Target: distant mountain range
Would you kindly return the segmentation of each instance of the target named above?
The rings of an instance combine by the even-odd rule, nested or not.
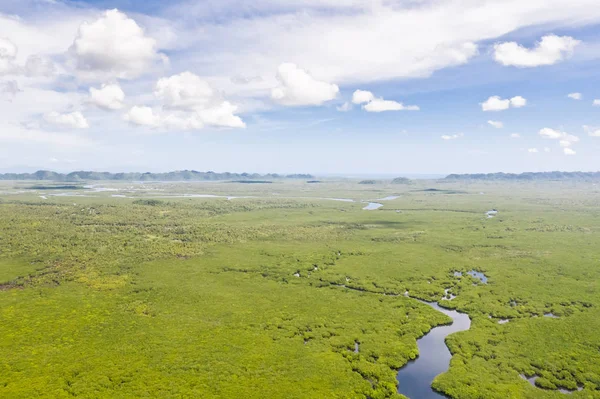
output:
[[[569,180],[578,181],[600,181],[600,172],[565,172],[555,171],[553,172],[528,172],[519,174],[503,173],[475,174],[452,174],[447,176],[444,180],[465,181],[565,181]]]
[[[210,171],[206,172],[202,172],[191,170],[177,171],[162,173],[135,173],[137,172],[125,173],[95,172],[91,171],[76,171],[66,174],[43,170],[32,173],[8,173],[0,174],[0,180],[34,180],[47,181],[72,182],[94,180],[140,181],[207,181],[240,180],[254,180],[277,179],[314,179],[314,176],[307,174],[292,174],[288,175],[270,174],[228,173],[230,172],[218,173]]]

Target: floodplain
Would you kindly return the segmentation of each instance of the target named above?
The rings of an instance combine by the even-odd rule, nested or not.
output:
[[[442,337],[452,357],[446,370],[430,381],[432,392],[452,398],[600,398],[600,188],[591,182],[475,182],[419,180],[406,184],[361,184],[352,180],[326,179],[318,183],[284,179],[265,184],[222,182],[89,182],[72,185],[8,181],[0,182],[0,397],[15,398],[151,398],[403,398],[404,387],[397,374],[409,363],[419,364],[418,340],[452,323],[451,317],[422,302],[436,302],[446,310],[469,316],[470,328]],[[383,205],[371,210],[370,203]]]

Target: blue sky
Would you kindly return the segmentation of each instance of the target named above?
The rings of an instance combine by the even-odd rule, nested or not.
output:
[[[484,0],[477,2],[450,0],[292,0],[143,2],[111,0],[85,1],[33,0],[0,2],[0,160],[0,171],[42,168],[65,171],[74,169],[157,171],[180,169],[323,174],[433,174],[504,171],[599,170],[600,130],[600,78],[600,10],[593,0]]]

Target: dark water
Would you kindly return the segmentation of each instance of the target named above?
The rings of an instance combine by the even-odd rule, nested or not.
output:
[[[429,333],[417,341],[419,352],[419,357],[415,360],[410,362],[399,370],[397,377],[399,383],[398,392],[412,399],[422,399],[445,398],[445,396],[433,390],[431,385],[435,377],[448,369],[451,358],[451,354],[445,343],[445,338],[450,334],[460,331],[469,330],[471,322],[469,316],[459,312],[442,308],[436,303],[428,303],[424,302],[435,309],[449,316],[453,319],[453,324],[448,326],[441,326],[433,328]]]

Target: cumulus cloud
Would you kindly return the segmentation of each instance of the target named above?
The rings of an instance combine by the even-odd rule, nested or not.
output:
[[[198,130],[208,126],[218,127],[241,128],[245,127],[245,123],[238,117],[234,115],[236,107],[226,101],[217,106],[200,110],[196,112],[185,112],[181,111],[167,112],[156,111],[149,107],[145,106],[134,106],[122,117],[127,121],[134,125],[143,126],[154,128],[181,130]]]
[[[504,127],[503,122],[499,121],[488,120],[487,123],[495,128],[497,128],[499,129]]]
[[[209,84],[198,76],[190,72],[185,72],[166,78],[162,78],[156,83],[155,94],[158,98],[162,99],[167,107],[178,108],[186,108],[205,107],[215,100],[215,93]]]
[[[90,102],[100,108],[107,110],[117,110],[123,108],[124,104],[125,94],[119,85],[119,84],[114,83],[112,84],[103,84],[101,88],[97,89],[93,87],[89,88],[90,96]]]
[[[187,130],[197,130],[209,126],[215,127],[242,128],[246,126],[242,119],[236,114],[238,107],[222,98],[209,84],[198,76],[190,72],[183,73],[160,79],[156,84],[154,93],[157,98],[162,101],[162,105],[156,110],[146,106],[134,106],[124,115],[124,119],[135,125],[164,129]]]
[[[571,56],[575,47],[581,42],[569,36],[546,35],[531,49],[526,48],[515,42],[507,42],[494,45],[494,57],[497,62],[505,66],[514,66],[524,68],[555,64]]]
[[[440,137],[444,140],[454,140],[462,137],[465,135],[462,133],[458,133],[460,134],[448,135],[443,135]]]
[[[315,79],[306,71],[298,67],[292,63],[284,63],[279,66],[277,74],[277,78],[279,86],[271,90],[271,98],[278,103],[288,106],[319,105],[336,97],[339,91],[339,87],[337,85]]]
[[[567,147],[568,148],[564,148],[564,154],[567,155],[576,155],[576,151],[572,149]]]
[[[368,112],[402,111],[404,110],[413,111],[419,110],[418,106],[411,105],[407,106],[398,102],[389,100],[385,100],[382,98],[376,98],[371,91],[357,90],[353,93],[352,102],[355,104],[365,104],[361,107]]]
[[[570,93],[566,96],[569,98],[575,100],[581,100],[583,98],[582,94],[578,92],[573,92],[575,93]]]
[[[156,40],[147,36],[142,28],[132,19],[120,11],[114,9],[106,11],[97,21],[82,24],[70,49],[70,53],[74,59],[76,69],[80,77],[87,79],[102,79],[111,78],[130,79],[138,77],[147,71],[159,59],[167,60],[165,56],[158,53]]]
[[[566,132],[561,131],[549,128],[544,128],[539,131],[539,135],[545,138],[554,140],[558,140],[560,146],[564,148],[565,150],[565,154],[570,155],[575,154],[575,151],[571,154],[570,151],[566,151],[566,149],[570,147],[575,143],[579,142],[579,137],[570,134]]]
[[[544,152],[548,153],[552,151],[551,150],[549,147],[544,147]]]
[[[537,148],[529,148],[528,151],[530,153],[537,153],[539,152]]]
[[[76,112],[61,114],[57,112],[51,112],[44,115],[45,121],[51,124],[59,126],[66,128],[81,129],[86,129],[90,127],[86,119],[81,112],[77,111]]]
[[[371,101],[375,98],[373,93],[369,91],[360,90],[356,90],[353,94],[352,98],[352,102],[355,104],[362,104],[367,103]]]
[[[200,110],[197,111],[197,115],[203,123],[210,126],[236,128],[243,128],[247,127],[240,117],[234,115],[237,110],[237,107],[226,100],[218,105]]]
[[[145,106],[133,106],[123,117],[124,120],[129,122],[135,125],[151,127],[156,127],[160,126],[161,122],[159,117],[155,115],[153,110],[149,107]]]
[[[171,112],[158,116],[160,126],[166,128],[187,130],[192,129],[200,129],[206,126],[236,128],[242,128],[246,126],[242,119],[236,115],[238,107],[222,98],[220,94],[212,88],[210,84],[198,76],[190,72],[185,72],[161,79],[156,83],[154,95],[161,100],[165,109]]]
[[[600,99],[594,99],[592,105],[595,106],[600,106]]]
[[[527,100],[521,96],[516,96],[510,99],[510,106],[514,108],[519,108],[523,107],[527,105]]]
[[[600,128],[586,125],[584,125],[583,128],[586,133],[590,136],[595,137],[600,137]]]
[[[521,137],[520,134],[516,133],[512,133],[510,136],[511,138],[516,139],[520,138]]]
[[[527,100],[520,96],[516,96],[509,99],[503,99],[498,96],[491,96],[484,102],[480,104],[483,111],[500,111],[508,109],[512,107],[515,108],[519,108],[523,107],[527,104]]]

